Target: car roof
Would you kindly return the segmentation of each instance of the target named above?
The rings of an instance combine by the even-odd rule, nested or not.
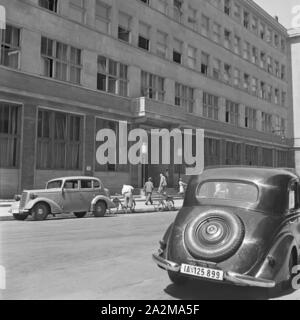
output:
[[[277,181],[276,177],[286,176],[287,179],[295,179],[299,177],[294,169],[286,168],[281,168],[259,167],[237,166],[219,166],[217,167],[210,167],[206,168],[202,174],[202,180],[209,179],[229,179],[233,180],[235,179],[239,180],[254,181],[266,182]]]
[[[95,177],[87,176],[71,176],[67,177],[61,177],[47,181],[50,182],[51,182],[59,180],[80,180],[78,179],[83,180],[96,180],[100,181],[100,179]]]

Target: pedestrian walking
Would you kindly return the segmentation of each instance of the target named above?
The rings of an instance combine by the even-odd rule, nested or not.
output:
[[[165,177],[163,173],[161,173],[160,176],[160,182],[158,190],[159,193],[163,194],[165,191],[167,187],[167,182]]]
[[[152,179],[150,176],[148,180],[145,184],[144,187],[145,194],[146,196],[146,201],[145,203],[147,206],[150,201],[151,205],[153,205],[152,195],[154,188],[153,181],[152,183]]]

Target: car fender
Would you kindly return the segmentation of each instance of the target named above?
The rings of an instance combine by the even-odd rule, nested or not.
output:
[[[50,199],[41,197],[38,197],[38,198],[28,201],[24,209],[29,210],[31,210],[34,206],[36,204],[40,202],[44,202],[48,204],[50,206],[51,212],[51,213],[56,214],[58,214],[63,212],[62,209],[57,203]]]
[[[114,203],[107,197],[103,195],[98,195],[100,196],[97,196],[92,200],[91,205],[91,211],[94,211],[95,204],[100,200],[104,201],[106,204],[108,209],[114,208],[116,207]]]
[[[293,247],[297,247],[296,242],[292,234],[284,234],[280,236],[272,247],[262,264],[256,276],[264,279],[273,280],[278,284],[281,282],[286,280],[289,275],[289,260]],[[297,248],[297,257],[299,253]]]

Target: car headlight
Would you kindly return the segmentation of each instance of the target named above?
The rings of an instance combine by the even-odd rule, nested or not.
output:
[[[34,194],[30,194],[29,198],[30,196],[30,200],[31,198],[33,200],[37,198],[38,196]]]

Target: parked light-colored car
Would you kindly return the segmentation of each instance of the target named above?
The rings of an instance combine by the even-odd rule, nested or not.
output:
[[[46,188],[41,190],[24,190],[21,196],[16,196],[16,201],[12,206],[10,210],[16,220],[25,220],[30,214],[34,220],[45,220],[49,214],[54,215],[64,213],[73,213],[76,217],[81,218],[85,216],[87,212],[91,211],[96,217],[104,217],[106,210],[116,207],[110,198],[108,189],[105,189],[102,183],[98,178],[88,177],[65,177],[51,180],[46,184]]]

